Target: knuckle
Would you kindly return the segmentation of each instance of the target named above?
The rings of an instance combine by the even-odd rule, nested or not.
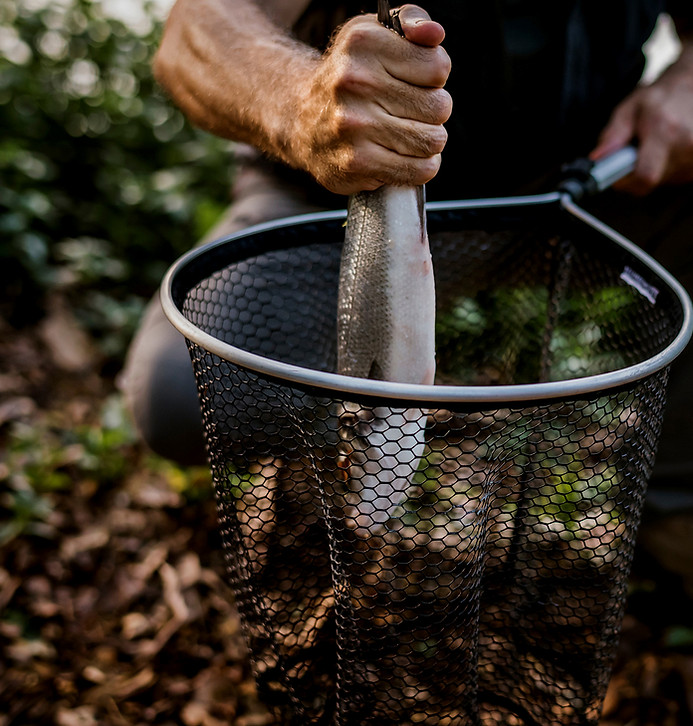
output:
[[[452,100],[450,94],[442,89],[427,90],[421,100],[422,114],[422,121],[436,125],[444,124],[450,117],[452,110]]]
[[[637,189],[640,193],[646,193],[655,188],[661,182],[661,173],[653,166],[646,165],[637,169],[634,175],[634,182]]]
[[[422,159],[417,163],[412,171],[412,178],[411,183],[418,185],[427,183],[433,179],[439,170],[441,162],[441,156],[437,153],[436,155],[423,159]]]
[[[452,112],[452,104],[453,106],[452,98],[448,92],[441,89],[435,92],[435,96],[434,107],[438,123],[444,123],[449,119]]]
[[[413,154],[422,158],[428,158],[436,156],[442,152],[447,142],[447,132],[441,125],[436,127],[431,127],[420,133],[411,135],[409,139],[409,144]]]
[[[678,136],[681,130],[681,120],[675,116],[671,115],[667,110],[663,108],[653,109],[653,114],[654,126],[659,129],[660,133],[666,134],[667,138],[674,138]]]
[[[337,43],[347,51],[351,51],[358,50],[372,43],[374,34],[379,30],[379,26],[375,25],[365,16],[358,16],[348,21],[342,28],[337,38]]]
[[[437,47],[435,50],[435,55],[432,67],[433,85],[441,87],[446,83],[451,71],[451,59],[445,50],[441,47]]]
[[[448,136],[446,129],[440,125],[432,136],[429,150],[432,155],[440,154],[444,149],[447,142]]]
[[[359,116],[346,106],[342,105],[338,105],[335,109],[333,116],[333,121],[334,135],[339,139],[343,139],[350,138],[362,128],[363,124]]]
[[[655,174],[651,171],[644,171],[636,174],[636,181],[638,185],[643,188],[651,188],[657,183],[657,179]]]
[[[690,120],[682,118],[679,116],[667,115],[665,118],[665,128],[664,132],[667,136],[679,149],[689,148],[693,143],[693,128],[691,128]]]
[[[340,164],[340,171],[344,178],[357,177],[367,175],[368,171],[368,160],[367,156],[362,150],[352,147],[348,152],[344,154],[343,158]]]
[[[693,149],[693,126],[690,122],[681,125],[680,132],[680,138],[682,146],[684,146],[686,151],[690,153],[691,149]]]
[[[359,64],[354,63],[350,63],[344,65],[337,74],[335,80],[335,89],[339,92],[347,92],[357,94],[370,87],[370,79],[367,70]]]

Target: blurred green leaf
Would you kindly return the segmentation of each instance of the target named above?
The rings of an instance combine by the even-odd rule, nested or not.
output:
[[[212,226],[226,205],[233,166],[231,144],[192,128],[156,85],[150,67],[163,24],[152,3],[120,5],[99,0],[0,0],[0,124],[4,132],[0,145],[0,233],[0,282],[4,289],[2,313],[17,326],[40,316],[47,293],[56,285],[78,309],[89,310],[89,329],[102,331],[102,349],[115,361],[121,360],[134,326],[130,318],[156,290],[163,270]],[[128,320],[123,334],[117,335],[114,326],[121,317]],[[94,289],[102,296],[94,304]]]
[[[137,436],[121,396],[114,395],[104,400],[99,421],[72,428],[53,423],[49,417],[29,424],[17,423],[9,430],[5,455],[5,467],[0,469],[0,479],[3,490],[0,500],[0,546],[22,534],[33,534],[43,536],[54,530],[42,526],[54,510],[54,493],[71,490],[78,479],[89,478],[97,485],[105,487],[122,478],[132,465],[132,447],[136,446]]]
[[[673,626],[667,630],[663,638],[665,647],[670,648],[689,648],[693,647],[693,627],[680,625],[678,626]]]

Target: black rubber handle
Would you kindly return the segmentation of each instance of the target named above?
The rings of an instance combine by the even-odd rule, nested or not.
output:
[[[559,186],[559,191],[565,192],[575,201],[606,189],[633,170],[637,161],[637,149],[633,146],[627,146],[596,162],[583,158],[564,166],[562,172],[562,180]]]

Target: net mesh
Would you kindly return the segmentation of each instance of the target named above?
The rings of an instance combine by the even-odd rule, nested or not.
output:
[[[245,369],[189,341],[219,505],[220,526],[233,586],[255,668],[260,693],[282,724],[542,725],[597,724],[618,639],[636,533],[663,412],[667,369],[620,388],[546,401],[429,404],[360,397],[293,384]],[[587,225],[555,210],[441,211],[428,216],[438,298],[437,347],[438,383],[484,386],[571,379],[611,371],[649,359],[671,342],[681,327],[681,306],[644,265]],[[243,350],[316,370],[333,372],[336,358],[336,300],[342,228],[339,220],[266,232],[212,250],[190,280],[178,280],[181,311],[196,327]]]

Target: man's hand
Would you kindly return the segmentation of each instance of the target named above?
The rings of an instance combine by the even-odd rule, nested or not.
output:
[[[684,47],[680,58],[671,66],[651,85],[640,87],[627,97],[615,110],[590,157],[595,160],[599,159],[635,140],[639,148],[637,165],[634,172],[616,184],[615,188],[638,195],[644,195],[661,185],[693,181],[693,42],[687,42]]]
[[[452,105],[451,97],[443,88],[450,70],[450,59],[441,46],[445,30],[416,5],[406,5],[401,8],[400,19],[405,39],[380,25],[374,15],[359,16],[348,21],[336,35],[328,51],[317,61],[314,73],[303,74],[298,90],[299,105],[292,121],[288,144],[284,155],[287,161],[310,172],[322,185],[336,193],[347,194],[366,189],[372,190],[384,184],[407,185],[423,184],[435,176],[440,165],[440,155],[448,137],[443,124],[450,116]]]
[[[214,134],[250,144],[271,156],[308,172],[331,191],[346,194],[387,184],[414,185],[427,182],[436,174],[447,135],[443,125],[451,113],[451,98],[443,88],[450,69],[450,60],[441,46],[445,30],[415,5],[403,5],[399,14],[406,39],[380,25],[373,14],[350,19],[336,34],[329,50],[324,55],[292,38],[285,27],[305,9],[307,0],[177,0],[169,17],[154,66],[157,79],[193,123]]]

